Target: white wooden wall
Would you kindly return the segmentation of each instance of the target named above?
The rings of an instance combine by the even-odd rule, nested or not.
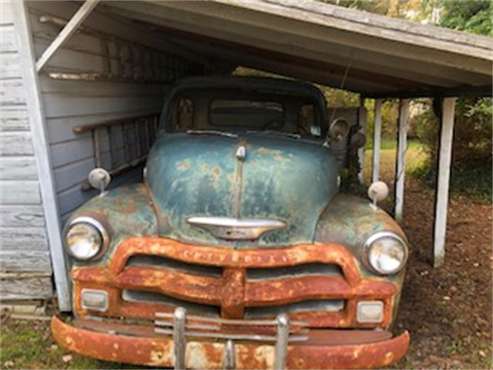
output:
[[[149,31],[116,16],[107,15],[99,6],[85,21],[81,29],[56,53],[39,75],[40,88],[57,200],[61,219],[66,219],[71,212],[96,193],[84,192],[80,188],[90,170],[95,167],[94,150],[90,133],[79,135],[73,133],[72,128],[114,119],[160,112],[169,83],[188,74],[192,66],[196,66]],[[26,106],[26,100],[15,37],[13,3],[0,0],[0,107],[1,111],[0,132],[0,261],[0,299],[43,298],[53,296],[51,260],[47,241],[60,235],[47,235],[38,180],[47,174],[38,174],[33,147],[36,138],[32,134]],[[80,6],[79,2],[29,1],[27,5],[34,49],[37,59],[50,44],[64,26],[52,21],[68,21]],[[112,130],[113,155],[113,168],[123,161],[122,131],[118,127]],[[103,162],[109,168],[108,138],[102,131]],[[115,183],[140,179],[140,170],[117,179]],[[130,138],[130,151],[134,139]],[[133,130],[130,126],[124,130]]]
[[[0,299],[30,299],[51,297],[53,293],[51,278],[52,270],[45,226],[45,222],[39,184],[39,176],[33,148],[33,139],[27,107],[19,55],[11,3],[3,1],[0,4]]]
[[[95,193],[83,192],[80,186],[91,169],[95,167],[91,133],[76,135],[71,131],[75,127],[128,116],[157,112],[161,110],[165,92],[170,81],[186,73],[187,63],[181,58],[166,53],[161,43],[144,31],[140,32],[137,26],[128,24],[123,20],[108,16],[97,8],[84,23],[81,28],[48,63],[40,77],[40,82],[46,115],[46,122],[55,176],[55,181],[61,216],[65,219],[67,215]],[[68,20],[80,4],[65,2],[34,2],[28,3],[35,50],[38,58],[61,30],[61,26],[40,21],[42,16],[60,18]],[[123,146],[120,129],[116,127],[112,132],[114,144],[118,152],[117,162],[123,160]],[[61,73],[74,75],[82,73],[95,76],[95,80],[61,80],[53,79]],[[108,139],[102,131],[103,152],[108,150]],[[109,154],[103,155],[104,166],[109,168]]]

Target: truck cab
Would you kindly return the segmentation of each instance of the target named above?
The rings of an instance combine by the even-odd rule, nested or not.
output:
[[[243,77],[206,77],[183,80],[171,89],[164,103],[159,132],[147,159],[142,182],[102,192],[73,213],[65,226],[63,238],[72,263],[71,276],[73,287],[73,321],[55,316],[52,321],[53,336],[62,346],[85,355],[105,360],[154,366],[182,368],[293,369],[366,368],[387,366],[399,360],[407,351],[409,340],[407,331],[395,337],[390,330],[397,311],[408,253],[407,239],[398,224],[373,201],[342,192],[340,172],[344,165],[339,155],[341,142],[351,143],[351,132],[328,121],[324,96],[316,86],[291,80]]]

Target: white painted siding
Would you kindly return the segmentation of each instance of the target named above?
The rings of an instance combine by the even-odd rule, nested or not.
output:
[[[45,111],[47,129],[55,178],[55,185],[62,219],[96,193],[81,191],[81,184],[85,181],[90,170],[95,167],[94,149],[91,134],[74,134],[72,128],[114,119],[160,112],[169,81],[184,74],[189,65],[184,59],[168,54],[163,42],[158,41],[152,33],[139,29],[138,25],[129,25],[125,20],[106,15],[100,6],[84,21],[81,29],[54,55],[40,75],[40,83]],[[52,20],[69,20],[80,4],[69,2],[33,2],[28,3],[35,50],[38,58],[61,30],[61,25],[53,24]],[[122,163],[124,147],[121,138],[121,127],[116,127],[111,130],[113,149],[113,168]],[[108,136],[103,129],[101,136],[104,168],[109,169]],[[70,74],[83,74],[93,76],[95,80],[57,80],[61,73]],[[140,170],[132,176],[127,174],[126,179],[130,181],[140,178]],[[48,16],[52,21],[45,22]],[[131,153],[132,158],[137,154]]]
[[[19,47],[16,40],[12,7],[12,3],[3,1],[0,4],[0,287],[0,299],[21,299],[50,298],[53,293],[51,278],[52,270],[39,185],[38,171],[33,149],[33,138],[29,124],[29,119],[18,51]]]

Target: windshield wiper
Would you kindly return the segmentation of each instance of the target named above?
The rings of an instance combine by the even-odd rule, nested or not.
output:
[[[192,135],[215,135],[228,137],[233,138],[238,138],[238,135],[232,133],[219,131],[213,130],[187,130],[186,133]]]

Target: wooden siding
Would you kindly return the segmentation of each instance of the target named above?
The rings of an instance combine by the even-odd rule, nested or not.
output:
[[[45,226],[45,222],[39,185],[38,171],[33,149],[33,137],[29,125],[29,118],[19,55],[11,3],[3,1],[0,5],[0,287],[0,299],[29,299],[50,298],[53,293],[51,276],[52,269]]]
[[[97,8],[86,20],[79,31],[53,56],[40,75],[40,83],[45,111],[47,130],[55,178],[55,185],[62,219],[96,193],[81,191],[81,184],[85,181],[90,170],[95,167],[93,142],[90,133],[76,135],[72,128],[110,120],[161,111],[164,96],[171,81],[185,74],[190,65],[181,57],[166,53],[166,48],[151,34],[140,30],[136,24],[130,27],[124,20],[114,16],[107,16]],[[52,20],[67,21],[75,12],[80,4],[65,2],[29,2],[29,9],[35,51],[38,58],[60,31],[61,27]],[[113,167],[122,164],[124,147],[121,138],[123,129],[133,129],[128,127],[114,127],[111,131],[113,150]],[[104,167],[109,169],[109,136],[103,129],[100,133],[102,145],[102,156]],[[125,177],[126,182],[140,179],[141,169]],[[131,135],[130,147],[133,140]]]

